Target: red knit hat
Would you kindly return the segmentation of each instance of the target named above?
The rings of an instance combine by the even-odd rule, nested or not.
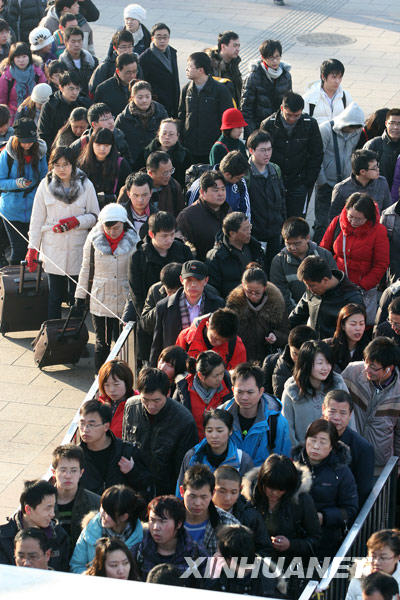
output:
[[[225,110],[222,116],[221,130],[233,129],[234,128],[248,126],[244,119],[241,111],[235,108],[230,108]]]

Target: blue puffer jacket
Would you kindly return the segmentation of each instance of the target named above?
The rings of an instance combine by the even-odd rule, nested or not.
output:
[[[95,549],[97,540],[107,534],[102,526],[100,514],[98,511],[89,521],[82,531],[77,541],[70,563],[70,570],[74,573],[83,573],[92,561],[95,555]],[[134,530],[130,537],[124,542],[130,549],[136,544],[142,541],[143,535],[143,529],[140,520],[138,519]]]
[[[176,492],[176,496],[181,498],[179,488],[182,483],[185,472],[190,467],[195,464],[203,464],[208,466],[213,473],[216,469],[212,466],[208,460],[206,452],[207,439],[205,437],[201,442],[186,452],[186,453],[183,459],[177,483]],[[242,476],[254,467],[253,459],[246,452],[238,449],[234,441],[230,437],[228,444],[227,456],[220,466],[230,466],[238,470],[240,475]]]
[[[287,420],[281,414],[282,403],[276,398],[265,393],[261,396],[255,421],[243,440],[239,419],[238,406],[233,399],[228,401],[219,407],[232,413],[234,420],[232,438],[233,442],[253,459],[255,466],[260,466],[271,453],[275,453],[290,456],[291,452],[291,444]],[[278,415],[276,426],[276,434],[274,442],[274,447],[270,450],[268,441],[269,421],[271,415]]]
[[[12,143],[14,136],[8,140],[5,150],[0,153],[0,189],[1,193],[0,202],[0,213],[11,221],[16,221],[28,223],[30,220],[33,202],[37,187],[46,174],[47,170],[46,152],[47,148],[46,143],[39,139],[38,141],[40,158],[38,168],[38,173],[34,173],[31,164],[26,164],[22,176],[32,181],[31,186],[25,190],[18,190],[15,180],[21,176],[18,172],[18,163],[17,158],[12,148]],[[10,172],[9,171],[7,156],[8,154],[13,160]]]

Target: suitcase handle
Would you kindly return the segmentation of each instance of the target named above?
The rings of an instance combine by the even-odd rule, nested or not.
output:
[[[23,294],[25,279],[25,269],[28,262],[24,260],[20,262],[20,278],[18,294]],[[35,260],[39,267],[37,271],[35,286],[35,293],[39,293],[41,284],[42,266],[42,261],[38,260]]]
[[[71,317],[72,317],[73,307],[71,307],[62,330],[60,334],[58,339],[60,339],[64,337],[65,333],[70,321]],[[88,313],[89,309],[86,309],[82,317],[80,324],[74,337],[79,337],[79,335],[84,324],[86,317]]]

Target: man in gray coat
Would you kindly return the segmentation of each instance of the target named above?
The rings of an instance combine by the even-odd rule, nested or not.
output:
[[[361,149],[354,152],[351,158],[351,165],[352,171],[351,176],[336,184],[333,190],[331,206],[329,212],[329,220],[331,221],[335,216],[339,215],[350,195],[356,192],[366,193],[377,203],[380,213],[392,204],[392,200],[389,187],[386,178],[380,175],[379,167],[377,159],[377,154],[371,150]]]

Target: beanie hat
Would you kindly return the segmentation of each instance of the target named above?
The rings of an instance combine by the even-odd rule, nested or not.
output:
[[[43,104],[49,99],[53,92],[51,86],[46,83],[41,83],[34,86],[32,90],[31,96],[31,100],[36,103]]]
[[[128,221],[128,217],[126,209],[120,204],[114,203],[110,203],[103,207],[98,216],[98,221],[102,224],[109,222],[122,222],[124,223]]]
[[[124,12],[123,14],[124,18],[128,18],[135,19],[141,23],[146,19],[146,9],[144,9],[141,5],[137,4],[130,4],[125,7]]]
[[[222,116],[221,130],[233,129],[234,128],[247,126],[247,122],[244,119],[241,111],[235,108],[230,108],[225,110]]]
[[[37,141],[37,128],[35,122],[31,119],[25,118],[21,118],[14,122],[13,126],[14,128],[14,135],[18,138],[21,143],[29,143]]]
[[[29,37],[30,48],[32,52],[37,51],[51,44],[54,40],[54,38],[50,31],[45,27],[36,27],[30,32]]]

